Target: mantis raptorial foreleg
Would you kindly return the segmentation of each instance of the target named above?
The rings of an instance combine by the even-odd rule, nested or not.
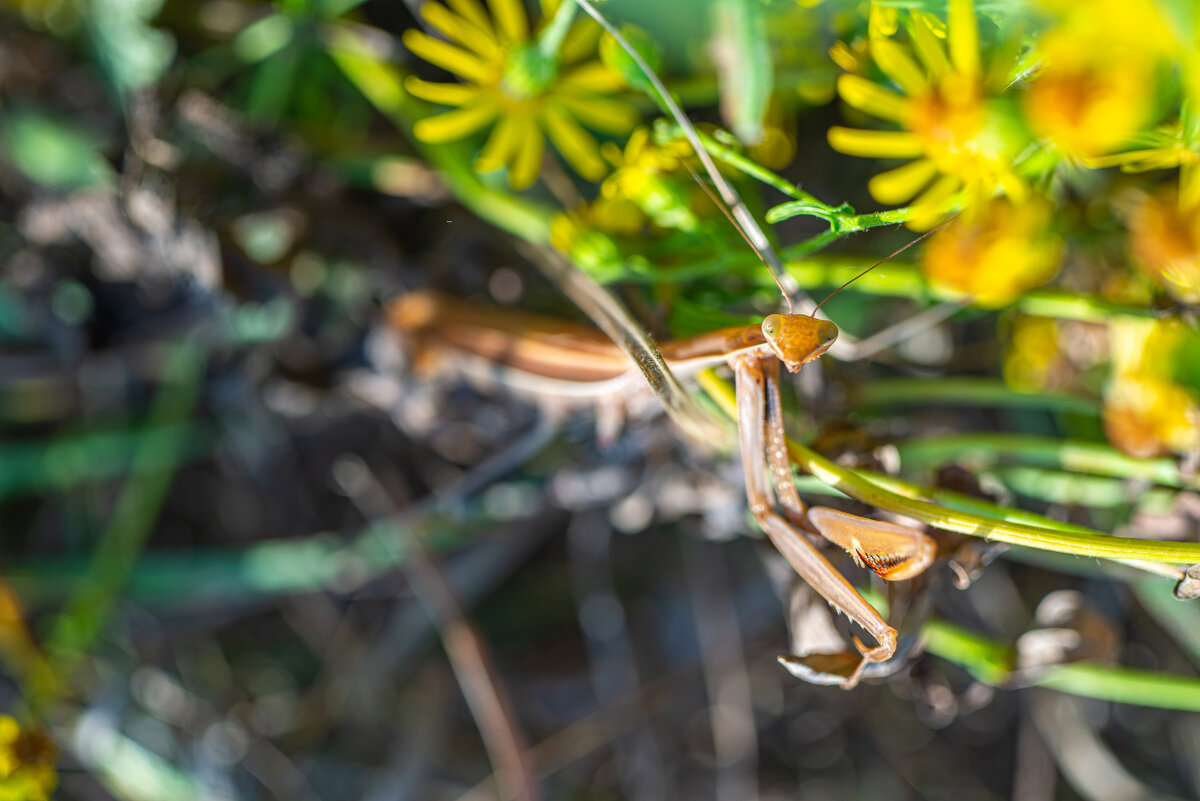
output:
[[[868,663],[887,661],[896,651],[897,633],[812,544],[798,528],[805,520],[823,536],[847,550],[858,563],[891,580],[909,578],[922,572],[933,560],[936,549],[932,540],[918,531],[825,508],[806,509],[795,488],[786,449],[778,383],[778,362],[772,355],[736,354],[728,359],[735,373],[740,437],[749,509],[769,539],[794,570],[835,608],[842,612],[876,639],[875,647],[868,648],[856,637],[854,641],[862,657],[847,677],[823,676],[816,671],[805,677],[813,681],[836,682],[848,690],[856,685]],[[775,512],[776,496],[784,515]]]

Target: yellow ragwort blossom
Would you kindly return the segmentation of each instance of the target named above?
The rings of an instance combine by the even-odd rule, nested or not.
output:
[[[868,188],[880,203],[899,204],[913,200],[908,225],[919,230],[931,228],[951,208],[960,202],[969,208],[1000,192],[1020,202],[1028,192],[1011,165],[1025,144],[1023,136],[995,100],[1008,76],[1003,69],[985,73],[981,63],[976,17],[971,0],[950,0],[944,45],[940,37],[940,23],[928,13],[910,12],[907,18],[911,49],[883,35],[870,39],[869,47],[874,64],[902,91],[898,93],[852,73],[840,76],[837,91],[849,106],[902,126],[900,131],[861,130],[835,126],[827,134],[832,147],[842,153],[866,157],[912,159],[908,164],[873,177]]]
[[[1118,41],[1088,39],[1066,27],[1049,33],[1037,47],[1043,66],[1023,96],[1023,107],[1031,129],[1072,159],[1085,159],[1109,153],[1125,144],[1147,121],[1153,105],[1154,62],[1139,49]]]
[[[23,728],[11,716],[0,716],[0,801],[47,801],[57,782],[55,767],[56,750],[53,743],[45,733],[37,729]]]
[[[1200,303],[1200,203],[1183,203],[1177,190],[1171,189],[1154,196],[1139,193],[1127,204],[1126,219],[1129,229],[1129,246],[1134,262],[1146,272],[1158,280],[1175,296],[1187,303]]]
[[[977,213],[963,216],[932,236],[921,253],[922,269],[928,281],[939,289],[963,296],[984,307],[998,307],[1007,304],[1024,292],[1050,280],[1058,271],[1062,249],[1062,240],[1051,228],[1052,212],[1045,202],[1032,197],[1018,205],[1006,198],[996,198],[977,208]]]
[[[1059,342],[1061,336],[1058,323],[1055,319],[1047,317],[1023,315],[1015,320],[1008,340],[1003,363],[1003,373],[1006,384],[1016,390],[1029,393],[1040,392],[1053,388],[1056,374],[1063,371]]]
[[[589,20],[576,23],[564,37],[556,61],[543,55],[531,33],[525,10],[520,0],[488,0],[490,16],[477,0],[448,0],[449,6],[430,1],[420,6],[425,22],[448,38],[446,42],[416,30],[405,31],[403,42],[414,54],[462,78],[461,83],[436,83],[409,76],[404,86],[412,95],[439,104],[456,107],[451,111],[416,122],[413,135],[425,142],[440,143],[460,139],[489,126],[493,128],[474,166],[482,173],[508,167],[510,184],[516,189],[532,185],[540,171],[546,135],[577,173],[589,180],[598,180],[608,171],[594,136],[583,126],[614,135],[628,132],[637,123],[637,113],[629,104],[610,96],[625,86],[620,76],[593,58],[600,29]],[[557,7],[558,3],[547,0],[543,5]]]
[[[1136,373],[1122,373],[1113,377],[1106,390],[1104,400],[1103,423],[1106,435],[1113,445],[1130,456],[1148,458],[1193,451],[1200,446],[1200,419],[1195,394],[1174,383],[1155,376]]]
[[[690,144],[683,139],[664,145],[659,145],[652,141],[649,130],[640,127],[632,133],[623,149],[612,143],[606,143],[603,149],[604,156],[614,167],[613,173],[603,180],[600,189],[601,198],[611,200],[625,200],[632,203],[657,225],[686,231],[695,230],[698,221],[691,207],[692,192],[696,187],[690,177],[685,180],[677,180],[673,174],[682,172],[685,159],[693,155]]]
[[[1185,170],[1195,169],[1200,163],[1200,152],[1195,145],[1189,142],[1181,122],[1177,120],[1131,137],[1128,142],[1132,149],[1110,155],[1087,160],[1086,165],[1093,168],[1120,167],[1122,171],[1131,173],[1179,167]]]
[[[1104,428],[1111,443],[1132,456],[1151,457],[1174,453],[1186,453],[1200,448],[1200,405],[1195,391],[1176,381],[1176,363],[1197,347],[1196,334],[1178,319],[1154,320],[1118,317],[1110,323],[1110,347],[1113,372],[1104,394]]]

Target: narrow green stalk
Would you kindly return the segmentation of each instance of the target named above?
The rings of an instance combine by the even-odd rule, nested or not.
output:
[[[896,445],[905,467],[923,468],[953,460],[978,468],[1005,462],[1056,468],[1063,470],[1118,478],[1150,481],[1166,487],[1200,489],[1200,478],[1183,474],[1176,463],[1169,459],[1141,459],[1127,456],[1108,445],[1010,433],[970,433],[898,441]],[[941,382],[928,382],[937,386]]]
[[[1074,663],[1051,668],[1035,680],[1036,685],[1069,694],[1114,702],[1160,708],[1200,712],[1200,680],[1189,677],[1089,663]]]
[[[982,682],[992,685],[1002,685],[1010,678],[1015,654],[1010,647],[958,626],[938,620],[930,620],[923,625],[921,631],[925,651],[961,666]]]
[[[1200,681],[1196,678],[1094,663],[1081,662],[1055,666],[1029,675],[1029,684],[1073,695],[1142,706],[1189,711],[1200,711]],[[963,667],[979,680],[991,685],[1002,685],[1014,678],[1012,671],[1015,655],[1011,648],[970,631],[943,621],[929,621],[921,628],[926,651]]]
[[[936,379],[888,379],[876,380],[851,390],[851,401],[855,408],[890,405],[951,406],[989,407],[1013,409],[1030,409],[1098,417],[1102,411],[1099,401],[1091,398],[1052,392],[1022,392],[1010,388],[1001,381],[990,379],[940,377]]]
[[[705,151],[723,163],[799,202],[811,204],[813,207],[833,213],[834,209],[775,173],[763,167],[739,152],[735,148],[719,142],[703,132],[698,132],[697,136]],[[683,131],[677,126],[663,126],[658,138],[662,144],[683,137]]]
[[[894,513],[903,515],[947,531],[1028,547],[1082,556],[1179,564],[1200,563],[1200,543],[1171,542],[1114,537],[1096,532],[1089,534],[1040,528],[941,507],[920,499],[908,498],[886,490],[855,472],[841,467],[788,437],[787,444],[790,457],[800,468],[851,497]],[[732,386],[710,370],[700,375],[700,384],[727,414],[736,419],[736,402]]]

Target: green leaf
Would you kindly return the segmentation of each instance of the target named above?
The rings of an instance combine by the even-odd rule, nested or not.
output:
[[[606,35],[601,40],[599,51],[603,63],[621,75],[630,87],[648,93],[653,97],[656,93],[651,82],[633,58],[617,42],[612,36]],[[662,65],[662,49],[649,33],[638,27],[627,23],[620,26],[620,32],[629,44],[655,73],[660,72]]]
[[[35,111],[14,111],[0,122],[0,156],[32,181],[46,187],[59,189],[110,186],[114,183],[113,169],[99,153],[96,139],[67,124]]]
[[[170,34],[152,27],[146,21],[158,15],[162,5],[161,0],[93,0],[86,21],[85,27],[101,69],[120,95],[142,90],[154,84],[172,63],[176,51],[175,40]]]

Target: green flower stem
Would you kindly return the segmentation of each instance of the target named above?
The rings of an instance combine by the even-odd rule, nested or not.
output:
[[[698,132],[698,137],[705,150],[716,159],[798,201],[834,214],[834,209],[780,176],[756,163],[739,152],[735,148],[719,142],[703,132]],[[684,135],[682,129],[677,125],[663,125],[656,133],[656,140],[663,144],[682,139]]]
[[[710,155],[725,164],[793,199],[793,201],[776,206],[766,213],[766,221],[773,224],[800,215],[814,216],[829,222],[833,228],[833,239],[870,228],[902,222],[907,219],[908,209],[898,209],[858,215],[845,205],[835,207],[824,203],[781,176],[749,159],[734,147],[721,142],[704,133],[698,133],[699,140]],[[683,134],[679,127],[663,125],[655,136],[661,144],[681,139]]]
[[[548,59],[557,61],[558,54],[562,43],[570,29],[576,15],[577,5],[569,0],[564,0],[559,5],[551,22],[542,30],[537,39],[537,48],[542,55]]]
[[[925,468],[952,460],[968,465],[972,470],[1007,461],[1117,478],[1147,480],[1166,487],[1200,489],[1200,478],[1184,476],[1171,459],[1140,459],[1127,456],[1107,445],[1008,433],[972,433],[901,441],[895,443],[905,467]]]
[[[843,233],[851,233],[877,227],[898,224],[906,221],[910,213],[908,207],[877,212],[840,217],[839,221],[843,228]]]
[[[1030,684],[1073,695],[1135,705],[1187,711],[1200,711],[1200,680],[1195,678],[1093,663],[1082,662],[1055,666],[1030,675]],[[922,628],[926,651],[963,667],[979,680],[991,685],[1002,685],[1011,679],[1014,654],[1011,648],[944,621],[929,621]]]
[[[1158,488],[1149,490],[1131,489],[1126,480],[1108,477],[1021,466],[997,466],[982,469],[980,474],[989,475],[1018,495],[1054,504],[1085,507],[1097,511],[1104,509],[1127,509],[1135,506],[1140,509],[1155,510],[1168,510],[1177,494],[1176,490]]]
[[[1037,527],[941,507],[923,500],[907,497],[888,491],[854,471],[842,468],[790,438],[786,441],[790,457],[802,469],[851,497],[894,513],[900,514],[948,531],[1016,545],[1082,556],[1179,564],[1192,564],[1200,561],[1200,543],[1171,542],[1113,537],[1094,532],[1088,534]],[[710,370],[700,375],[700,384],[725,412],[736,419],[736,402],[732,386]]]
[[[1030,409],[1097,417],[1102,413],[1099,401],[1081,396],[1049,392],[1030,393],[1013,390],[999,380],[967,378],[938,378],[937,380],[921,379],[893,379],[877,380],[851,390],[851,402],[857,408],[893,405],[992,407],[1012,409]]]
[[[1088,537],[1097,536],[1097,531],[1082,526],[1046,517],[1023,509],[1001,506],[984,499],[941,488],[916,485],[898,478],[860,469],[857,474],[881,488],[905,497],[926,500],[936,505],[980,516],[1037,528],[1073,533]],[[1154,574],[1178,582],[1183,575],[1180,569],[1172,565],[1153,562],[1143,562],[1132,560],[1119,560],[1124,564],[1137,570]],[[838,494],[814,477],[802,476],[796,482],[802,491],[813,492],[812,483],[819,485],[828,494]],[[1056,557],[1061,560],[1071,556],[1043,551],[1030,551],[1041,558]],[[1059,570],[1067,569],[1062,564],[1056,566]]]

